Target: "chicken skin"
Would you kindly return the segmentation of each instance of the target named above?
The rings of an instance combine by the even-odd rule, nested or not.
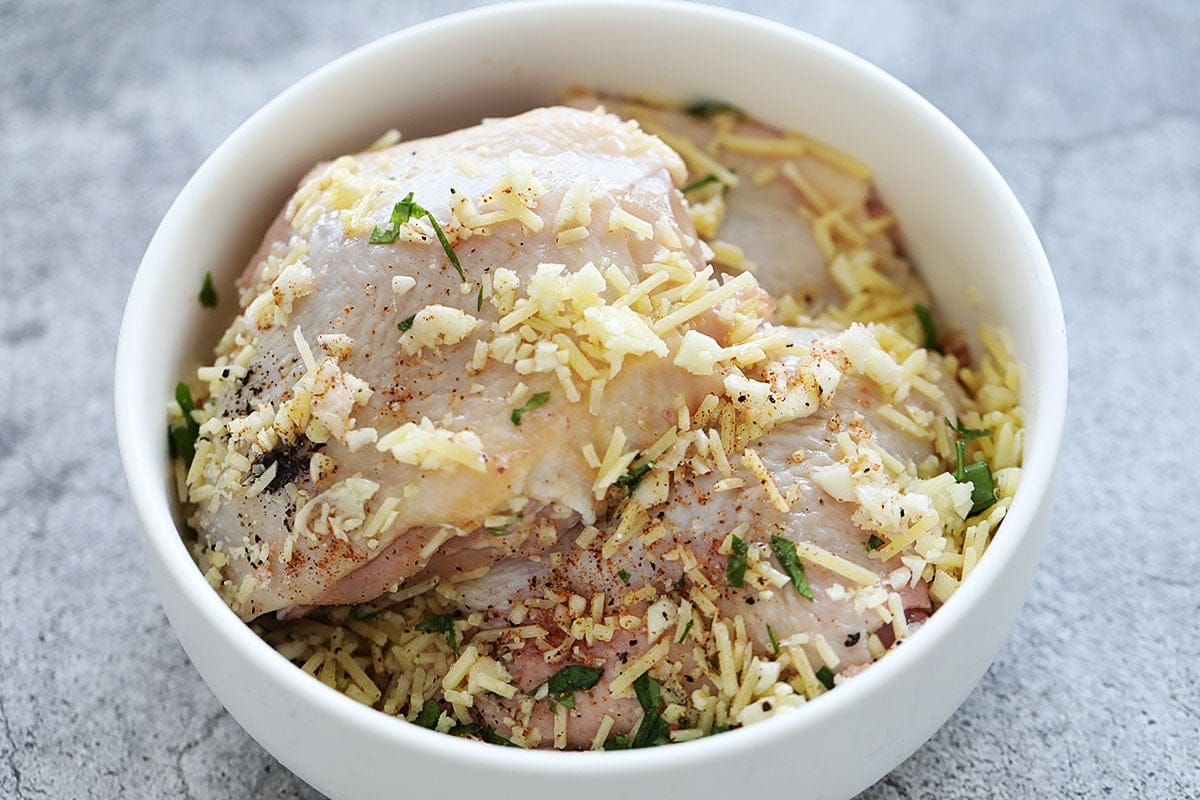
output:
[[[673,364],[682,334],[697,328],[725,346],[733,343],[732,325],[767,301],[751,280],[719,282],[707,267],[677,186],[685,174],[681,160],[658,140],[611,115],[552,107],[435,138],[396,145],[321,165],[302,183],[240,281],[243,311],[222,341],[217,365],[207,370],[210,400],[188,481],[194,526],[209,546],[213,575],[245,619],[279,609],[371,599],[416,572],[435,551],[486,550],[494,557],[547,549],[567,525],[595,520],[614,469],[673,426],[678,405],[693,405],[719,385],[720,375],[697,376]],[[585,447],[602,454],[615,447],[606,475],[587,462]],[[719,297],[697,307],[694,299],[711,290]],[[500,540],[488,528],[513,534]]]
[[[838,500],[835,473],[845,459],[847,442],[869,461],[880,451],[911,465],[936,456],[936,443],[916,436],[879,413],[885,401],[878,385],[862,376],[844,373],[818,406],[783,420],[728,459],[728,470],[676,470],[666,500],[646,508],[647,530],[613,547],[614,534],[624,523],[615,519],[590,537],[568,536],[550,557],[496,562],[486,576],[459,585],[461,611],[485,611],[484,629],[506,625],[516,606],[534,601],[520,612],[521,625],[538,624],[552,632],[544,649],[530,644],[517,653],[509,669],[523,689],[530,692],[565,662],[604,666],[604,675],[590,693],[580,693],[568,714],[567,747],[585,747],[606,715],[613,718],[612,732],[627,735],[640,717],[639,705],[629,693],[613,695],[608,685],[628,662],[670,641],[664,662],[679,667],[664,676],[664,685],[694,690],[705,684],[692,649],[714,634],[701,612],[681,623],[679,597],[701,608],[709,597],[722,620],[740,619],[756,653],[767,658],[782,647],[801,649],[810,664],[832,664],[831,675],[850,674],[873,661],[868,644],[873,633],[893,642],[896,628],[915,627],[932,609],[926,582],[895,555],[879,558],[882,542],[862,517],[864,505],[852,496]],[[589,599],[603,596],[605,616],[662,620],[655,630],[616,631],[610,640],[571,636],[579,624],[538,602],[548,594]],[[796,329],[791,332],[797,355],[782,359],[773,383],[786,388],[817,354],[850,373],[834,335]],[[925,364],[938,386],[937,397],[918,400],[920,410],[943,417],[951,415],[960,392],[942,361]],[[518,719],[517,704],[485,701],[480,705],[491,727],[505,731]],[[551,739],[554,713],[542,703],[524,723]],[[788,581],[789,553],[780,554],[781,538],[793,547],[804,574],[803,590]],[[921,504],[897,492],[890,500],[920,514]],[[904,620],[892,625],[897,609]]]

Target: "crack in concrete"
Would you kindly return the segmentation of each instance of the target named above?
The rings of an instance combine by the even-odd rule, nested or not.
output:
[[[15,739],[12,733],[11,726],[4,703],[3,697],[0,695],[0,727],[11,750],[5,759],[14,778],[14,785],[17,799],[25,800],[28,796],[24,790],[21,771],[16,760],[18,750]]]
[[[1066,159],[1088,148],[1109,144],[1140,135],[1171,121],[1185,122],[1200,127],[1200,113],[1171,109],[1159,112],[1136,124],[1064,138],[1000,139],[980,139],[989,146],[1008,147],[1044,147],[1051,156],[1050,163],[1039,173],[1043,183],[1042,195],[1030,215],[1037,230],[1043,231],[1058,202],[1058,180],[1061,176]]]
[[[1095,145],[1108,143],[1143,133],[1167,122],[1178,121],[1200,126],[1200,113],[1184,109],[1169,108],[1158,111],[1145,119],[1135,123],[1071,136],[1059,136],[1020,138],[993,137],[982,134],[975,138],[989,146],[1014,147],[1042,146],[1050,149],[1055,154]]]
[[[183,768],[183,760],[187,754],[212,737],[217,725],[227,712],[222,708],[205,721],[200,732],[197,737],[182,746],[175,760],[175,770],[181,784],[184,800],[195,800],[191,787]]]
[[[49,513],[49,509],[45,508],[38,517],[33,529],[29,532],[29,536],[22,537],[22,542],[9,562],[9,567],[3,576],[6,581],[16,578],[21,572],[24,559],[28,552],[33,549],[34,541],[45,538],[46,532],[46,526]]]
[[[1062,173],[1065,152],[1061,152],[1056,148],[1052,148],[1053,160],[1043,171],[1041,176],[1043,181],[1042,195],[1033,211],[1033,222],[1036,230],[1045,231],[1049,216],[1053,211],[1058,199],[1057,183]],[[1065,147],[1061,150],[1066,151]]]

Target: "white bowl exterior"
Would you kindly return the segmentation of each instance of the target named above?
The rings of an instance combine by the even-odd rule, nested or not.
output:
[[[492,6],[405,30],[342,58],[283,93],[236,131],[199,170],[172,206],[150,244],[131,291],[118,349],[116,384],[117,429],[129,485],[144,527],[143,544],[167,615],[197,669],[240,724],[284,764],[332,798],[397,795],[453,796],[480,790],[504,796],[601,798],[642,797],[658,790],[701,799],[781,785],[806,797],[847,797],[874,782],[928,739],[970,692],[1002,645],[1026,596],[1046,534],[1066,400],[1065,327],[1053,279],[1031,225],[1007,186],[979,151],[934,108],[887,75],[837,48],[783,26],[735,13],[685,3],[551,3]],[[712,739],[639,752],[570,754],[512,751],[435,734],[368,710],[302,674],[251,633],[208,587],[186,551],[173,518],[162,418],[173,382],[204,358],[233,309],[230,297],[217,314],[200,309],[194,297],[205,269],[228,287],[300,175],[317,160],[360,148],[389,126],[411,138],[548,103],[571,83],[610,91],[729,99],[764,120],[830,141],[872,165],[881,194],[898,216],[910,250],[950,320],[973,328],[978,314],[965,301],[967,285],[976,288],[986,320],[1006,327],[1024,369],[1027,448],[1021,488],[998,536],[972,576],[921,631],[884,661],[800,711]]]

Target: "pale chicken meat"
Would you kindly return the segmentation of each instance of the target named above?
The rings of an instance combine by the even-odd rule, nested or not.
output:
[[[247,619],[274,610],[372,599],[419,569],[433,552],[483,551],[487,558],[548,549],[569,524],[594,521],[618,466],[673,426],[679,404],[695,406],[721,379],[691,374],[672,363],[682,333],[695,327],[727,345],[739,302],[752,307],[766,301],[752,282],[719,284],[704,260],[679,191],[685,168],[675,153],[635,125],[606,114],[552,107],[431,139],[404,143],[319,165],[302,183],[241,280],[243,312],[226,335],[209,378],[211,395],[189,480],[196,527],[233,606]],[[687,303],[711,289],[727,302],[721,309]],[[605,461],[606,476],[587,460],[586,448]]]
[[[846,375],[814,411],[782,421],[746,446],[750,458],[731,459],[729,477],[718,468],[701,475],[687,468],[675,472],[666,501],[646,508],[646,529],[614,548],[611,538],[621,523],[613,521],[583,545],[578,537],[568,537],[550,557],[496,562],[486,576],[459,585],[461,609],[486,613],[483,629],[506,625],[518,605],[523,626],[535,623],[552,632],[543,648],[530,644],[517,652],[509,669],[518,685],[529,693],[565,662],[604,667],[604,675],[591,691],[577,693],[566,727],[568,747],[587,747],[605,715],[613,718],[612,732],[627,735],[643,713],[631,694],[613,696],[608,684],[625,666],[656,646],[667,648],[660,676],[668,691],[719,690],[692,651],[714,633],[699,611],[680,623],[680,600],[708,594],[722,619],[742,621],[754,651],[766,659],[782,648],[803,650],[810,664],[832,666],[828,676],[851,674],[873,661],[868,642],[873,634],[890,644],[898,629],[915,628],[932,610],[925,580],[895,556],[878,557],[884,543],[871,529],[869,506],[850,496],[838,500],[835,473],[847,460],[846,447],[858,448],[859,470],[887,469],[873,460],[880,452],[911,465],[937,456],[935,443],[915,435],[879,413],[886,401],[878,385],[860,376]],[[573,635],[581,626],[539,601],[550,595],[604,599],[604,615],[661,621],[656,630],[618,631],[607,641]],[[946,362],[935,359],[924,367],[939,391],[916,402],[921,412],[952,417],[961,393]],[[781,359],[779,385],[795,382],[798,365],[811,359],[809,348],[839,362],[838,338],[795,329],[794,347],[806,353]],[[519,722],[518,703],[485,698],[479,705],[489,725],[503,732]],[[541,703],[521,725],[537,728],[550,740],[555,719],[549,703]],[[902,508],[911,501],[884,480],[866,487]],[[791,583],[788,570],[801,565],[803,588]],[[780,556],[781,538],[795,549]],[[921,513],[921,503],[912,501],[908,511]],[[889,621],[898,612],[903,622]]]
[[[682,154],[689,172],[685,185],[698,230],[713,246],[715,264],[728,271],[752,270],[761,286],[773,297],[790,296],[806,314],[814,315],[848,301],[844,275],[829,265],[841,247],[870,251],[876,260],[876,271],[912,300],[928,302],[928,292],[912,267],[904,258],[894,219],[879,200],[866,165],[822,143],[797,134],[780,132],[723,103],[701,102],[681,107],[578,91],[567,101],[579,108],[603,107],[621,117],[638,121],[645,131],[658,135]]]
[[[987,334],[981,363],[970,365],[960,336],[939,334],[928,290],[905,258],[896,220],[878,198],[866,165],[818,140],[770,127],[722,104],[676,105],[573,92],[566,104],[411,143],[392,132],[363,152],[316,166],[300,183],[238,282],[241,311],[217,346],[215,363],[200,369],[198,409],[181,387],[170,420],[177,481],[196,534],[196,561],[229,605],[300,669],[362,703],[444,733],[527,747],[618,749],[684,741],[747,725],[813,700],[885,656],[949,598],[978,562],[1016,492],[1022,443],[1019,372],[1001,335]]]

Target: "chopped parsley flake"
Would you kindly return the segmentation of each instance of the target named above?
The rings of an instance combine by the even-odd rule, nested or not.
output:
[[[373,619],[377,616],[377,610],[369,605],[360,605],[356,604],[351,606],[349,610],[349,617],[357,621],[365,621]]]
[[[190,466],[194,456],[195,436],[191,434],[187,425],[168,427],[169,440],[168,440],[172,456],[183,457],[185,465]]]
[[[872,533],[865,545],[865,547],[868,552],[873,551],[881,547],[885,544],[884,540],[875,534]]]
[[[621,476],[616,479],[615,485],[626,489],[631,493],[636,489],[645,475],[649,472],[653,465],[651,461],[631,469]]]
[[[186,382],[178,382],[175,391],[176,400],[183,412],[186,424],[196,432],[198,433],[199,429],[199,425],[192,416],[192,413],[195,409],[195,405],[190,388]]]
[[[513,747],[517,746],[509,739],[497,733],[494,729],[489,726],[485,726],[483,732],[483,740],[488,743],[502,746]]]
[[[192,416],[195,406],[189,386],[184,382],[178,382],[175,391],[175,398],[183,414],[184,421],[182,425],[168,427],[169,441],[174,454],[184,459],[185,463],[190,466],[194,457],[196,440],[199,435],[199,425]]]
[[[688,115],[707,119],[722,113],[730,113],[740,116],[744,113],[737,107],[725,101],[710,99],[700,99],[689,104],[682,110]]]
[[[914,312],[920,324],[923,333],[924,341],[924,347],[929,350],[941,353],[942,351],[938,338],[937,330],[933,318],[931,310],[925,305],[919,303],[914,305]]]
[[[944,421],[947,426],[959,434],[961,438],[968,441],[984,437],[991,434],[991,429],[974,429],[965,427],[960,420],[956,420],[956,422],[952,424],[949,419],[944,418]]]
[[[483,300],[483,285],[481,284],[477,294],[476,301],[476,307],[477,313],[482,310]]]
[[[388,228],[376,226],[372,232],[369,242],[373,244],[389,244],[395,242],[399,234],[401,226],[407,223],[410,219],[423,217],[430,223],[439,242],[458,274],[461,280],[466,280],[460,261],[436,219],[431,212],[413,201],[413,193],[409,192],[403,199],[395,204],[392,211]]]
[[[680,191],[684,194],[697,190],[713,183],[719,182],[720,179],[714,174],[710,173],[704,177],[683,186]]]
[[[631,745],[634,748],[640,748],[661,745],[669,743],[669,724],[662,718],[660,710],[661,700],[661,685],[647,673],[642,674],[633,684],[636,695],[643,711],[643,717]]]
[[[436,700],[429,698],[423,705],[421,710],[413,722],[419,726],[433,730],[436,729],[437,724],[442,712],[440,707]]]
[[[505,536],[511,533],[511,528],[504,526],[485,526],[485,528],[491,535],[499,537]]]
[[[959,483],[970,483],[972,487],[972,506],[967,516],[973,516],[991,507],[997,501],[993,475],[986,461],[980,460],[967,464],[965,460],[965,450],[967,441],[989,435],[991,430],[965,428],[960,421],[951,426],[949,420],[945,420],[946,424],[959,434],[959,438],[955,441],[956,459],[955,480]]]
[[[620,569],[618,572],[618,576],[623,583],[627,586],[629,585],[631,577],[628,571],[624,569]]]
[[[772,535],[771,540],[771,548],[784,571],[789,577],[793,585],[801,595],[809,600],[813,600],[813,594],[807,580],[805,572],[797,554],[795,544],[791,541],[779,535]]]
[[[545,685],[549,695],[555,701],[571,709],[575,708],[574,692],[593,688],[599,681],[604,671],[604,667],[589,667],[581,665],[569,665],[560,670],[549,678]]]
[[[956,481],[960,483],[972,483],[972,506],[968,516],[974,516],[991,507],[996,501],[996,494],[993,475],[986,461],[978,461],[964,465],[964,442],[960,439],[956,444],[958,464],[955,474]]]
[[[511,420],[514,425],[520,425],[524,414],[537,409],[546,404],[550,398],[550,391],[536,393],[521,407],[513,410],[510,416]]]
[[[418,632],[441,633],[454,652],[458,653],[458,642],[452,616],[448,614],[438,614],[427,612],[421,622],[415,627]]]
[[[218,296],[215,290],[211,271],[206,271],[201,290],[198,296],[199,301],[201,305],[207,308],[214,308],[218,303]]]
[[[403,333],[409,331],[413,326],[415,319],[415,314],[406,318],[397,324],[398,330]]]
[[[512,741],[502,736],[489,726],[476,723],[469,723],[465,724],[458,724],[449,730],[449,734],[454,736],[467,737],[473,736],[487,743],[511,747],[516,746]]]
[[[465,724],[457,724],[447,732],[454,736],[471,736],[482,735],[483,731],[480,725],[476,723],[469,723]]]
[[[731,551],[727,562],[726,575],[727,585],[736,588],[741,588],[745,586],[744,577],[747,567],[748,547],[744,540],[736,536],[731,536]]]
[[[676,643],[683,643],[686,639],[692,628],[693,627],[694,619],[689,619],[687,623],[679,637]]]
[[[767,628],[768,635],[772,648],[773,655],[778,656],[781,651],[780,643],[775,632],[768,623]]]
[[[817,679],[824,685],[827,690],[832,690],[835,684],[834,675],[828,666],[823,666],[815,672]]]

